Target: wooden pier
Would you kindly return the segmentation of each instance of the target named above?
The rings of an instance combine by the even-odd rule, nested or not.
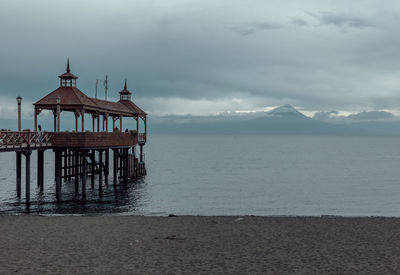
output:
[[[112,157],[113,173],[113,186],[146,175],[146,168],[144,160],[144,147],[147,137],[147,114],[131,101],[131,93],[127,88],[126,80],[118,102],[114,102],[88,97],[76,87],[76,76],[71,73],[68,60],[66,72],[59,76],[61,86],[34,104],[34,130],[21,131],[19,109],[19,131],[0,131],[0,152],[16,151],[16,195],[21,198],[21,178],[22,156],[25,156],[25,170],[26,206],[30,206],[31,170],[31,155],[33,150],[37,150],[37,185],[40,191],[44,191],[44,171],[45,167],[44,154],[45,150],[52,150],[55,155],[54,172],[55,190],[57,200],[62,201],[62,181],[67,182],[75,185],[75,191],[81,194],[82,199],[86,198],[87,183],[90,178],[90,187],[95,188],[97,182],[99,196],[102,196],[103,183],[109,185],[110,169],[110,161]],[[52,110],[54,118],[54,131],[45,131],[38,125],[38,116],[42,110]],[[61,112],[73,112],[75,116],[75,131],[71,132],[61,131]],[[123,131],[123,118],[134,119],[136,123],[136,129],[127,129]],[[85,131],[85,114],[90,114],[92,118],[92,131]],[[112,130],[109,131],[109,119],[112,119]],[[139,131],[142,122],[143,133]],[[18,99],[19,107],[21,98]]]

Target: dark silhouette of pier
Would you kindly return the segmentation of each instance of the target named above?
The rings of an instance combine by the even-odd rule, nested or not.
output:
[[[126,80],[118,102],[114,102],[88,97],[76,87],[76,81],[78,77],[71,73],[68,60],[66,72],[60,76],[60,87],[34,103],[34,130],[21,130],[21,97],[17,97],[18,105],[18,131],[0,131],[0,152],[11,151],[16,152],[16,188],[17,196],[21,198],[21,177],[22,157],[25,157],[26,174],[25,179],[26,196],[25,200],[28,207],[30,203],[30,193],[31,155],[33,150],[37,150],[37,185],[43,193],[44,179],[44,150],[53,150],[55,155],[55,167],[54,176],[57,200],[62,201],[61,181],[74,182],[76,192],[81,194],[83,200],[86,196],[86,190],[89,177],[91,188],[95,188],[97,179],[99,196],[102,196],[102,189],[103,183],[108,184],[110,169],[110,159],[112,159],[113,171],[113,181],[114,187],[120,182],[126,182],[146,175],[146,171],[143,148],[146,143],[147,133],[147,114],[131,101],[131,93],[127,88]],[[42,110],[51,110],[54,118],[54,130],[50,132],[42,130],[38,122],[38,117]],[[61,112],[73,112],[75,116],[75,131],[69,132],[60,132],[61,118]],[[123,118],[133,118],[136,122],[136,129],[127,129],[123,131]],[[92,118],[92,130],[85,130],[85,114],[90,114]],[[109,131],[109,118],[112,118],[112,130]],[[141,122],[145,131],[139,132]],[[115,125],[119,119],[119,126]],[[112,151],[112,158],[109,156]]]

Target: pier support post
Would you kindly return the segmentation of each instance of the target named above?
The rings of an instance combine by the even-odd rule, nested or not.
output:
[[[86,187],[87,169],[87,161],[86,157],[87,153],[88,152],[84,151],[82,153],[82,198],[85,199],[86,197]]]
[[[63,151],[63,160],[64,166],[62,170],[63,170],[64,182],[67,182],[68,178],[68,161],[67,163],[68,155],[68,149],[67,149]]]
[[[58,150],[55,150],[55,172],[56,190],[56,199],[59,200],[61,196],[61,165],[62,155],[61,157],[62,151]]]
[[[44,186],[44,150],[38,150],[37,153],[38,160],[37,169],[37,184],[40,189],[41,192],[43,192]]]
[[[92,150],[91,153],[91,186],[92,190],[94,188],[95,180],[95,163],[96,165],[95,160],[95,150]]]
[[[22,153],[20,152],[16,152],[16,185],[17,197],[20,198],[21,196],[21,159]]]
[[[105,149],[105,166],[104,170],[105,180],[105,184],[108,185],[109,169],[109,149],[107,149],[109,148]]]
[[[137,160],[135,150],[136,152],[136,147],[132,147],[133,161],[133,177],[135,178],[139,177],[137,175]]]
[[[99,195],[102,196],[102,188],[103,172],[103,160],[102,162],[103,154],[103,150],[99,150]]]
[[[76,151],[74,151],[74,157],[75,170],[74,168],[75,172],[75,179],[74,177],[75,183],[75,191],[78,192],[79,188],[79,153]]]
[[[140,148],[140,161],[142,164],[143,160],[143,146],[141,143]]]
[[[126,183],[128,180],[128,149],[126,148],[123,149],[124,155],[124,182]]]
[[[29,207],[30,203],[30,160],[31,152],[32,151],[28,150],[24,152],[26,159],[26,169],[25,167],[26,173],[26,206]]]
[[[119,149],[113,149],[113,181],[114,187],[116,187],[117,181],[118,164],[118,152],[117,150]]]

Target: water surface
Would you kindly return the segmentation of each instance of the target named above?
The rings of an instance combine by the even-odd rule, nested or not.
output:
[[[103,197],[99,198],[97,188],[91,189],[89,180],[86,202],[81,201],[80,194],[75,194],[73,182],[62,184],[62,203],[56,203],[55,196],[53,153],[49,150],[45,156],[45,189],[42,194],[36,187],[36,153],[32,157],[32,179],[31,196],[32,204],[28,212],[44,214],[105,214],[128,215],[166,215],[170,213],[184,215],[334,215],[357,216],[400,216],[400,137],[360,137],[237,135],[149,135],[149,143],[145,146],[148,175],[142,179],[125,184],[120,184],[114,190],[111,176],[109,186],[103,185]],[[15,153],[0,153],[0,213],[22,213],[27,211],[24,202],[24,187],[21,200],[16,199],[15,184]]]

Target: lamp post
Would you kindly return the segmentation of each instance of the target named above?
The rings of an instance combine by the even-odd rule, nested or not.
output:
[[[23,97],[19,96],[16,98],[18,105],[18,131],[21,131],[21,106],[22,98]]]
[[[61,99],[59,95],[56,100],[57,104],[57,132],[60,132],[60,105]]]

